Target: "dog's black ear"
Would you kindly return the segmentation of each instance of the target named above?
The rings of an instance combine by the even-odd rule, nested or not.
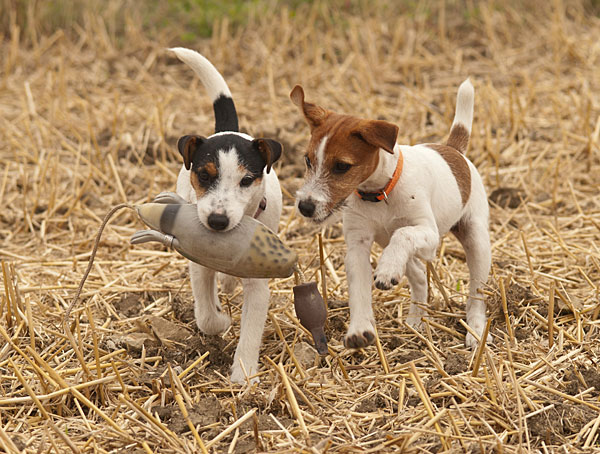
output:
[[[280,143],[274,140],[270,139],[261,138],[259,139],[255,139],[252,144],[258,151],[262,157],[265,163],[267,169],[267,173],[269,173],[273,164],[281,157],[283,147]]]
[[[193,158],[194,153],[198,147],[200,145],[206,140],[204,137],[196,135],[185,135],[178,139],[177,145],[179,151],[183,158],[185,168],[188,170],[190,169]]]

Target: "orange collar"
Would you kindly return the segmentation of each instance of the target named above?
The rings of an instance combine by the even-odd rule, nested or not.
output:
[[[356,190],[356,193],[361,200],[372,202],[377,202],[385,200],[387,204],[387,198],[395,186],[402,172],[403,166],[403,155],[401,151],[399,151],[399,155],[397,165],[392,177],[386,186],[381,190],[377,192],[367,192]]]

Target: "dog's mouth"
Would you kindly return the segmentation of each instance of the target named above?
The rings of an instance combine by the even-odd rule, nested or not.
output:
[[[215,229],[209,226],[204,226],[212,233],[218,233],[216,234],[222,233],[224,234],[232,232],[238,229],[241,222],[236,225],[231,227],[227,227],[226,229],[218,230],[220,229]]]
[[[317,224],[322,224],[330,222],[335,221],[334,217],[342,212],[347,205],[346,199],[343,199],[334,205],[324,216],[308,218],[312,223]]]
[[[223,234],[232,232],[238,229],[242,223],[243,217],[236,223],[234,224],[227,225],[227,227],[221,229],[213,227],[210,225],[207,219],[200,219],[200,223],[201,223],[203,227],[212,233]]]

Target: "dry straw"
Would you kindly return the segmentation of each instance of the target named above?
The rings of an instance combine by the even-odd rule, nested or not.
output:
[[[123,0],[108,0],[96,14],[77,1],[72,14],[81,14],[80,24],[52,29],[41,2],[25,2],[21,11],[11,9],[14,2],[0,1],[0,248],[2,276],[0,306],[0,451],[9,453],[68,452],[406,452],[579,452],[600,444],[599,298],[600,239],[600,85],[599,18],[593,2],[556,0],[529,8],[517,2],[418,2],[414,5],[381,1],[305,2],[289,11],[288,2],[252,1],[241,15],[217,18],[211,37],[183,43],[181,25],[165,26],[160,33],[141,29],[147,17]],[[493,342],[473,352],[463,347],[467,328],[463,323],[469,280],[463,249],[450,235],[442,240],[437,259],[430,264],[431,288],[424,328],[416,332],[403,325],[410,301],[406,280],[387,293],[372,289],[378,345],[348,352],[342,345],[348,320],[345,248],[339,224],[320,230],[295,216],[292,196],[300,185],[308,128],[287,95],[296,82],[304,86],[308,100],[340,112],[389,120],[400,126],[401,143],[443,141],[452,121],[456,88],[469,75],[476,89],[474,126],[468,154],[480,172],[490,195],[493,272],[485,289]],[[232,328],[221,336],[203,336],[195,327],[186,261],[159,246],[131,247],[127,240],[141,226],[129,211],[117,214],[103,234],[95,262],[69,324],[77,350],[60,325],[87,264],[101,219],[116,204],[145,202],[160,191],[173,189],[181,163],[174,143],[181,134],[212,134],[212,107],[193,72],[165,52],[166,47],[183,44],[199,49],[223,72],[236,101],[242,129],[256,136],[273,136],[285,144],[284,158],[275,167],[283,186],[284,204],[280,237],[298,252],[305,277],[318,280],[327,299],[330,356],[317,358],[309,345],[311,339],[292,314],[293,278],[271,281],[271,306],[262,341],[260,384],[233,385],[227,379],[239,331],[241,287],[222,297],[223,307],[233,318]],[[372,257],[375,263],[382,249],[375,246]]]

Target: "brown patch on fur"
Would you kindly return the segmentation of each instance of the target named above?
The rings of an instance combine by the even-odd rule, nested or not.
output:
[[[467,162],[462,154],[454,148],[447,145],[435,144],[430,144],[429,147],[436,151],[442,156],[449,166],[457,182],[461,196],[463,206],[466,204],[470,196],[471,186],[471,173]]]
[[[193,188],[194,189],[198,199],[202,197],[206,192],[206,190],[200,183],[198,179],[198,176],[196,172],[191,172],[190,179],[191,184]]]
[[[213,178],[217,176],[218,172],[215,163],[211,162],[209,162],[204,167],[209,176]]]
[[[364,120],[364,123],[359,130],[353,133],[360,135],[361,138],[368,143],[384,150],[393,155],[393,150],[396,143],[398,132],[398,127],[385,121],[377,120]]]
[[[466,151],[468,146],[470,135],[467,129],[461,124],[455,124],[452,128],[450,134],[446,143],[446,145],[455,149],[464,154]]]

